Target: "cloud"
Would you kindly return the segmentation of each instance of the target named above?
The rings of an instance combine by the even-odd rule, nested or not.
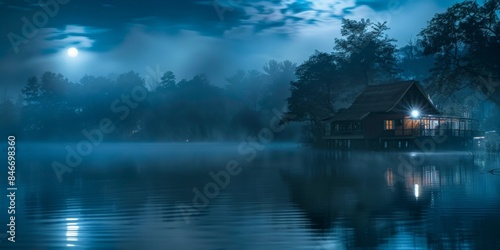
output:
[[[436,13],[445,12],[447,7],[442,6],[438,3],[433,1],[428,0],[426,1],[414,1],[410,2],[406,5],[402,6],[400,12],[391,16],[391,20],[388,22],[388,26],[391,28],[388,32],[389,36],[396,38],[399,46],[403,46],[407,44],[410,39],[416,39],[418,34],[422,29],[426,27],[428,21],[430,21]],[[419,22],[412,18],[408,17],[418,17]]]
[[[19,49],[19,53],[15,53],[12,50],[1,58],[0,63],[0,75],[2,75],[2,85],[7,86],[17,86],[13,89],[19,90],[29,77],[40,74],[47,70],[64,73],[64,69],[61,65],[61,53],[64,54],[66,48],[70,46],[74,46],[80,49],[91,49],[96,41],[89,37],[94,34],[104,33],[104,29],[74,25],[69,25],[62,28],[44,28],[38,29],[37,33],[33,38],[29,39],[27,44],[20,45]]]
[[[80,48],[91,48],[95,42],[95,40],[91,38],[92,35],[101,33],[106,30],[89,27],[74,25],[69,25],[61,29],[53,28],[48,28],[40,29],[38,34],[32,42],[36,46],[27,46],[34,50],[43,51],[56,51],[70,46],[74,46]]]
[[[261,69],[264,63],[272,59],[281,60],[291,60],[300,64],[316,50],[328,52],[332,50],[334,39],[340,35],[341,18],[359,19],[369,18],[375,21],[388,21],[389,35],[399,40],[398,45],[403,45],[411,36],[415,36],[435,12],[444,11],[447,6],[440,1],[424,0],[379,1],[375,0],[278,0],[271,1],[253,0],[215,0],[219,7],[224,7],[223,20],[219,19],[213,0],[177,1],[146,1],[140,3],[125,2],[102,8],[103,3],[90,2],[75,9],[70,4],[49,24],[53,27],[44,29],[15,55],[11,53],[4,56],[0,62],[0,73],[7,84],[24,83],[29,76],[48,70],[63,73],[76,82],[84,74],[106,75],[112,72],[121,73],[131,69],[145,74],[145,68],[159,65],[162,70],[173,70],[179,78],[189,78],[198,73],[207,73],[214,82],[223,84],[224,78],[239,69]],[[69,60],[59,52],[70,46],[80,47],[82,55],[78,62]],[[102,11],[89,18],[87,13],[95,9]],[[4,31],[20,29],[16,27],[4,27]],[[11,16],[15,23],[20,16]],[[20,6],[32,8],[29,4]],[[5,4],[0,7],[6,9]]]

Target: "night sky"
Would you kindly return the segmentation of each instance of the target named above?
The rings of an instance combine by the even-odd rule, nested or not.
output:
[[[215,84],[223,84],[223,78],[240,69],[261,69],[263,64],[270,60],[290,60],[299,64],[315,51],[331,51],[335,37],[339,36],[341,18],[357,19],[368,18],[377,21],[387,21],[390,28],[389,35],[398,40],[398,45],[403,45],[416,36],[435,13],[443,11],[457,1],[425,0],[366,0],[362,1],[348,0],[276,0],[272,1],[240,0],[219,0],[215,1],[191,0],[174,1],[132,0],[49,0],[0,0],[0,12],[2,17],[0,48],[0,71],[2,87],[7,88],[9,96],[17,96],[28,77],[47,71],[61,73],[73,81],[77,81],[86,74],[107,76],[111,73],[117,74],[132,70],[147,76],[148,69],[155,71],[173,70],[179,79],[191,77],[198,73],[206,73]],[[35,35],[17,44],[17,54],[11,41],[13,36],[23,37],[23,17],[33,23],[33,17],[41,17],[37,23],[42,24]],[[43,7],[45,2],[58,4],[59,10],[49,15],[44,26],[42,13],[48,13]],[[80,50],[80,56],[70,59],[66,54],[66,49],[73,46]],[[46,3],[45,7],[54,10],[54,6]]]

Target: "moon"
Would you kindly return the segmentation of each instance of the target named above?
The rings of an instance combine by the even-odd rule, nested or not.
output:
[[[74,47],[70,47],[72,48],[67,49],[67,55],[70,57],[77,57],[79,52],[78,53],[78,49]]]

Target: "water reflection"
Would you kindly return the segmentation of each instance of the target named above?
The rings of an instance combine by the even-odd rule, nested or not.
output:
[[[235,145],[214,146],[206,151],[206,144],[196,148],[164,145],[129,145],[128,154],[123,154],[124,145],[119,146],[120,150],[110,146],[90,157],[60,184],[48,166],[58,154],[42,146],[44,151],[35,157],[20,160],[19,185],[19,236],[16,249],[202,249],[451,249],[495,249],[500,247],[498,235],[500,222],[500,177],[488,172],[499,167],[499,161],[486,158],[472,158],[466,154],[434,154],[420,155],[361,152],[322,152],[294,147],[270,146],[251,163],[245,163],[241,174],[231,179],[231,183],[198,214],[190,218],[191,224],[186,224],[178,204],[189,204],[193,198],[193,187],[199,188],[212,180],[208,173],[220,171],[228,160],[240,159]],[[401,166],[402,159],[410,161],[411,157],[422,157],[418,164]]]
[[[331,232],[342,231],[343,246],[350,248],[372,248],[389,249],[401,247],[406,248],[426,248],[449,249],[499,246],[500,241],[492,235],[499,232],[498,226],[493,226],[492,220],[498,223],[500,219],[499,193],[500,181],[492,176],[481,176],[477,165],[471,160],[456,154],[427,155],[425,161],[419,165],[408,168],[398,168],[400,154],[377,154],[363,153],[353,156],[319,155],[294,171],[283,170],[283,179],[288,183],[291,193],[292,201],[308,214],[313,229],[318,230],[318,238],[331,238]],[[498,164],[493,161],[488,164]]]
[[[76,218],[66,218],[67,223],[66,221],[67,228],[66,235],[68,243],[67,244],[68,247],[74,247],[77,245],[75,245],[78,240],[78,232],[79,228],[78,223],[78,219]]]

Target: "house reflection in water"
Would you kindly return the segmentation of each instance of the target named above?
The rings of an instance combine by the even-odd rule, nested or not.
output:
[[[397,154],[391,153],[378,154],[362,153],[353,153],[351,157],[330,159],[327,155],[322,159],[315,159],[300,170],[282,170],[282,178],[289,187],[291,200],[302,210],[310,221],[310,225],[319,239],[336,239],[336,245],[342,245],[347,248],[392,249],[397,248],[425,248],[454,249],[469,246],[482,237],[473,231],[483,226],[475,218],[465,217],[458,212],[462,206],[478,206],[472,210],[481,217],[493,215],[498,219],[498,214],[487,214],[493,212],[489,199],[469,204],[465,200],[484,196],[477,193],[485,191],[485,183],[478,178],[477,167],[473,161],[461,159],[455,155],[426,156],[426,161],[420,165],[400,169]],[[410,153],[404,157],[412,157]],[[465,227],[472,224],[477,226]],[[463,235],[464,230],[468,236]]]
[[[419,184],[420,189],[433,190],[437,190],[445,186],[459,186],[470,185],[473,181],[471,177],[471,169],[464,167],[462,160],[460,165],[451,168],[445,169],[437,167],[436,165],[424,164],[418,168],[396,168],[388,167],[385,173],[387,186],[392,189],[394,188],[395,180],[399,177],[404,179],[405,188],[409,189]],[[468,161],[467,164],[475,164],[476,166],[482,163],[484,166],[484,161],[478,161],[474,162]],[[441,173],[442,171],[447,171],[443,176]]]

